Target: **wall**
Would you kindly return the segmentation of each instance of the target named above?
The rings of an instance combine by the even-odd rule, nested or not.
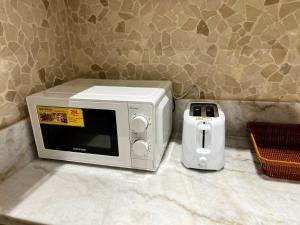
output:
[[[254,100],[300,102],[300,96],[300,2],[291,0],[87,0],[3,0],[0,3],[0,128],[15,122],[27,115],[24,98],[29,94],[77,77],[87,77],[127,79],[169,79],[173,81],[176,96],[184,95],[188,91],[187,98]]]
[[[241,100],[300,101],[300,95],[300,9],[300,1],[290,0],[164,0],[68,0],[68,10],[73,61],[77,75],[106,78],[137,79],[169,79],[173,81],[176,95],[181,95],[191,88],[196,86],[186,98],[236,99]]]
[[[36,158],[36,154],[35,143],[34,143],[32,131],[29,119],[25,119],[10,126],[0,130],[0,182],[12,174],[19,169],[23,167],[35,158]]]
[[[73,74],[72,66],[70,58],[69,44],[65,30],[67,25],[65,11],[64,2],[60,0],[1,0],[0,3],[0,129],[19,120],[27,115],[27,111],[25,103],[25,97],[29,94],[61,82],[67,79],[65,74]]]

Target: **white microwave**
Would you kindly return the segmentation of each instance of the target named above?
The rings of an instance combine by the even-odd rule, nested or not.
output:
[[[157,170],[171,134],[172,124],[172,114],[173,106],[171,81],[108,80],[92,79],[77,79],[27,97],[27,102],[37,149],[39,157],[44,158],[112,166],[154,171]]]

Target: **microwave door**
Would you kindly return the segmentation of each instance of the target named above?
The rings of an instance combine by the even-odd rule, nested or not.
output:
[[[45,120],[40,123],[45,148],[48,149],[92,154],[114,156],[119,156],[119,150],[117,134],[116,114],[114,110],[89,109],[85,108],[81,109],[77,108],[68,108],[56,107],[55,110],[49,106],[48,116]],[[75,119],[67,115],[71,112],[78,110],[82,115],[79,121],[71,123],[70,121]],[[62,114],[65,112],[66,116],[66,120],[63,124],[59,119],[55,119],[56,114]]]
[[[59,159],[82,162],[98,164],[127,167],[131,167],[129,134],[128,113],[127,104],[117,103],[108,103],[84,101],[70,101],[66,108],[64,105],[46,106],[39,104],[37,106],[38,117],[42,140],[41,144],[43,150],[39,152],[40,157]],[[73,111],[79,117],[68,117]],[[68,116],[67,120],[63,118]],[[38,111],[40,107],[42,110]]]

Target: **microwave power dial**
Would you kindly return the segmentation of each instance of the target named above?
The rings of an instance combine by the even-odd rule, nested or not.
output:
[[[149,147],[148,143],[142,140],[138,140],[133,144],[132,148],[134,155],[135,155],[139,157],[143,157],[143,156],[147,155]]]
[[[147,129],[148,125],[148,122],[146,118],[142,116],[137,116],[135,117],[134,117],[131,123],[131,126],[132,130],[138,133],[142,133],[143,132]]]

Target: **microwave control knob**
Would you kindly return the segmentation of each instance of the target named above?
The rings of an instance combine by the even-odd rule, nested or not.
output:
[[[135,116],[137,117],[133,118],[131,125],[133,131],[138,132],[136,133],[141,133],[145,131],[147,129],[148,123],[147,119],[145,117],[141,116]]]
[[[205,168],[207,165],[207,158],[202,156],[202,157],[199,158],[199,162],[198,162],[200,167]]]
[[[146,155],[148,151],[149,148],[148,143],[142,140],[139,140],[135,142],[132,147],[133,151],[133,153],[137,156],[142,157]]]

